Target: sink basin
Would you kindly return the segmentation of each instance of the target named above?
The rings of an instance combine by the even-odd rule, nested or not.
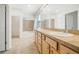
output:
[[[48,34],[59,36],[67,37],[75,35],[73,34],[61,32],[53,32]]]

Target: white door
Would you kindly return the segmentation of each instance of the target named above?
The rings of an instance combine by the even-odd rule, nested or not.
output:
[[[20,16],[12,16],[12,37],[20,37]]]
[[[5,51],[5,5],[0,5],[0,51]]]

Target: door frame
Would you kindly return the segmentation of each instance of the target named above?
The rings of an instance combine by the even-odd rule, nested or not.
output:
[[[6,20],[7,16],[6,18],[7,13],[6,12],[7,12],[6,9],[7,11],[6,6],[5,4],[5,51],[7,50],[7,41],[6,37],[7,39],[6,35],[7,35],[6,31],[7,29],[6,24],[7,26]]]

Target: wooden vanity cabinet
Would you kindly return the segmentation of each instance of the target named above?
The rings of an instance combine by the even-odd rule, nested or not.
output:
[[[39,53],[46,54],[79,54],[72,49],[67,46],[63,45],[64,43],[63,44],[57,41],[54,41],[57,39],[52,37],[51,39],[50,37],[46,35],[41,33],[42,32],[35,31],[35,40],[37,47],[39,51]]]

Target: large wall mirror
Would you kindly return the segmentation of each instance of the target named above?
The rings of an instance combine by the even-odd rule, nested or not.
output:
[[[68,30],[77,30],[78,26],[78,11],[73,11],[75,12],[67,13],[65,16],[65,29]]]
[[[75,12],[67,13],[65,16],[65,31],[71,33],[79,35],[78,24],[78,11],[73,11]]]
[[[47,20],[43,20],[41,23],[42,28],[47,29],[54,29],[54,19],[45,19]]]

